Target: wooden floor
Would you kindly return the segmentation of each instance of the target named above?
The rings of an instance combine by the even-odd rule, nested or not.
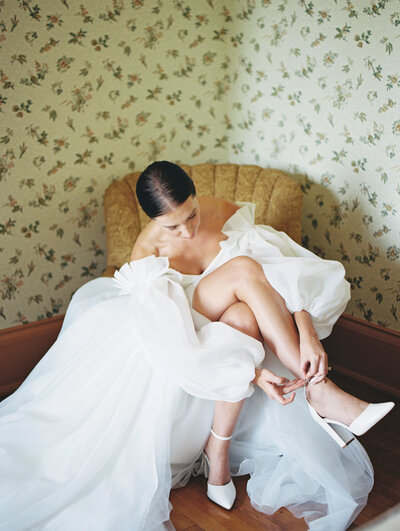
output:
[[[177,531],[190,530],[241,530],[245,531],[256,530],[277,530],[294,531],[308,529],[303,520],[296,519],[286,509],[281,509],[271,516],[267,516],[253,509],[246,492],[247,477],[235,478],[237,498],[231,511],[227,511],[217,506],[206,497],[206,480],[202,477],[192,478],[186,487],[171,491],[170,500],[174,508],[171,514],[171,519]],[[367,505],[349,529],[355,529],[365,524],[400,503],[400,404],[398,403],[390,414],[360,439],[369,455],[375,470],[375,483]],[[336,375],[333,380],[344,389],[365,400],[372,402],[394,400],[391,397],[340,375]]]

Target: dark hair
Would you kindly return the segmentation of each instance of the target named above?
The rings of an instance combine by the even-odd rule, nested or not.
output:
[[[136,185],[136,192],[139,203],[145,213],[151,218],[155,218],[166,213],[174,207],[181,204],[187,200],[190,195],[194,196],[196,193],[194,184],[192,180],[186,172],[182,168],[175,164],[167,161],[156,161],[148,166],[142,173],[139,178]]]

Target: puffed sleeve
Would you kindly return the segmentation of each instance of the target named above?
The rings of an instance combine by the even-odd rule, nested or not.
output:
[[[262,265],[266,278],[275,290],[283,297],[290,312],[305,310],[310,313],[316,331],[320,339],[327,337],[331,332],[333,325],[345,309],[350,296],[350,285],[345,279],[345,270],[342,264],[337,261],[323,259],[296,243],[286,234],[264,225],[254,225],[254,204],[245,204],[228,223],[224,231],[230,237],[226,245],[236,246],[238,253],[252,257]],[[231,248],[230,253],[236,252]]]
[[[258,236],[266,239],[270,242],[275,241],[284,255],[284,259],[277,257],[270,257],[261,263],[267,279],[270,283],[283,297],[290,312],[305,310],[310,314],[315,328],[320,339],[327,337],[331,332],[333,326],[345,309],[350,296],[350,285],[345,279],[345,270],[342,264],[337,261],[323,259],[300,246],[284,233],[276,231],[270,227],[258,226],[257,231]]]
[[[342,264],[337,261],[323,259],[302,247],[292,240],[285,234],[266,226],[257,226],[253,238],[259,240],[260,238],[270,245],[274,245],[280,252],[282,256],[263,256],[260,243],[250,248],[250,253],[262,265],[266,278],[271,285],[284,299],[287,307],[291,313],[306,310],[311,316],[313,324],[320,339],[328,337],[334,324],[345,309],[350,296],[350,285],[345,279],[345,270]]]
[[[214,400],[238,401],[251,395],[253,391],[252,381],[255,375],[255,367],[259,365],[264,358],[265,352],[260,342],[220,322],[210,322],[197,331],[194,326],[191,312],[187,298],[180,283],[181,275],[177,272],[168,268],[168,258],[152,256],[126,264],[116,273],[115,280],[123,292],[131,294],[130,305],[133,338],[140,346],[149,362],[166,377],[190,394],[202,398]]]

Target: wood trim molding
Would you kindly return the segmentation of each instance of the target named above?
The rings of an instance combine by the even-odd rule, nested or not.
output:
[[[400,333],[393,330],[383,328],[345,314],[337,322],[331,335],[322,342],[328,354],[330,363],[334,370],[400,398]],[[27,324],[0,330],[0,398],[11,394],[23,381],[55,341],[61,328],[64,316],[62,315]]]
[[[334,370],[395,396],[400,397],[400,332],[375,325],[349,315],[343,314],[335,325],[331,335],[322,342],[329,358],[329,362]]]
[[[0,399],[12,393],[23,381],[55,341],[61,328],[64,317],[64,315],[60,315],[31,323],[2,330],[0,330]]]

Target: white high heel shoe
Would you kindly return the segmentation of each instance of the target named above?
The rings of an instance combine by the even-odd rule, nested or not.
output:
[[[338,421],[321,417],[309,402],[307,397],[306,386],[305,387],[305,398],[312,416],[315,421],[343,448],[355,439],[352,435],[360,436],[364,434],[378,422],[387,414],[389,413],[394,406],[394,402],[388,402],[375,404],[371,403],[367,407],[352,423],[348,426]]]
[[[236,497],[236,490],[232,478],[227,484],[223,485],[213,485],[207,482],[207,496],[215,503],[219,505],[228,510],[230,510],[232,507]],[[209,475],[210,466],[208,458],[204,450],[202,454],[203,460],[203,464],[204,474],[207,479]],[[231,440],[232,436],[227,437],[223,437],[217,434],[211,429],[211,434],[216,438],[220,440]]]

